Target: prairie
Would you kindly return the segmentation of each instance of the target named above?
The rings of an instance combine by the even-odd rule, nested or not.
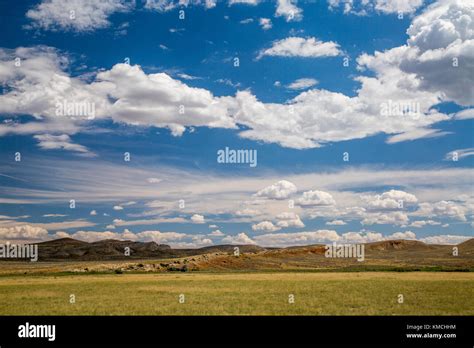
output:
[[[148,273],[49,275],[45,274],[31,275],[1,275],[0,280],[0,315],[474,315],[474,272],[294,272],[258,272],[218,273],[201,272],[191,273]],[[399,303],[400,295],[404,296],[403,303]],[[71,294],[76,302],[71,304]]]

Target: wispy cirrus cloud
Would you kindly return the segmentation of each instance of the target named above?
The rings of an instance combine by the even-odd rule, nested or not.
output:
[[[58,135],[42,134],[40,135],[36,135],[33,137],[39,141],[38,145],[41,149],[48,150],[62,150],[76,152],[80,155],[90,157],[97,156],[93,152],[89,151],[86,147],[72,142],[70,136],[66,134]]]
[[[444,159],[447,160],[453,161],[460,160],[460,159],[474,155],[474,148],[466,148],[464,149],[459,149],[451,151],[446,154]]]

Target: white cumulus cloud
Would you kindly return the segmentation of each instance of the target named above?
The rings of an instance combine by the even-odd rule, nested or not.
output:
[[[287,86],[287,88],[294,90],[300,90],[307,89],[314,86],[318,83],[318,81],[312,78],[302,78],[294,81]]]
[[[303,18],[303,13],[302,9],[296,6],[297,2],[297,0],[277,0],[277,6],[275,14],[275,17],[279,17],[282,16],[285,18],[287,22],[294,21],[299,21]]]
[[[205,219],[203,215],[197,214],[195,214],[191,216],[191,221],[194,223],[199,224],[203,224],[205,223]]]
[[[262,221],[262,222],[252,225],[252,230],[260,232],[272,232],[276,231],[280,229],[280,227],[276,226],[270,221]]]
[[[303,193],[301,197],[297,200],[297,204],[303,206],[325,206],[337,204],[331,194],[323,191],[314,190],[310,190]]]
[[[272,47],[261,50],[257,58],[259,59],[265,56],[296,57],[316,58],[323,57],[332,57],[340,55],[342,53],[339,48],[338,44],[332,41],[326,42],[321,41],[313,37],[306,38],[298,37],[289,37],[287,38],[273,42]]]
[[[265,197],[271,199],[275,199],[279,200],[286,199],[293,194],[297,192],[297,187],[292,183],[286,180],[281,180],[259,191],[255,195],[258,197]]]
[[[127,12],[132,10],[134,6],[134,1],[124,0],[69,0],[65,1],[59,0],[44,0],[26,13],[26,15],[32,21],[31,26],[35,28],[40,28],[46,30],[58,31],[61,30],[65,31],[88,32],[98,29],[105,28],[110,25],[109,17],[113,14],[119,12]]]
[[[223,244],[224,243],[235,244],[240,244],[244,245],[249,244],[256,244],[254,240],[253,240],[248,236],[244,233],[243,232],[233,236],[228,236],[222,239]]]

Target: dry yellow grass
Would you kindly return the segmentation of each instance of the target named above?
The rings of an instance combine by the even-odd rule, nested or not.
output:
[[[421,272],[403,273],[370,272],[364,273],[287,273],[273,272],[269,273],[236,273],[228,274],[192,273],[49,276],[1,276],[0,281],[0,315],[7,315],[474,315],[474,273],[425,273]],[[71,293],[75,295],[76,304],[69,303]],[[398,303],[398,294],[404,295],[404,303]],[[289,303],[289,294],[294,294],[295,303]],[[179,303],[179,294],[184,294],[184,303]]]

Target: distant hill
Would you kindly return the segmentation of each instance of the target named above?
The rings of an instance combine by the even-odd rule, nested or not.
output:
[[[419,241],[413,240],[390,240],[386,241],[382,241],[369,243],[366,244],[366,250],[379,250],[383,251],[396,250],[408,250],[406,249],[413,250],[426,250],[433,249],[434,247]]]
[[[458,245],[460,253],[463,254],[469,255],[473,257],[474,257],[474,238],[472,238]]]
[[[165,244],[158,244],[154,242],[142,242],[111,240],[104,240],[90,243],[68,238],[65,238],[39,243],[39,262],[23,262],[14,264],[10,262],[0,262],[0,273],[19,272],[115,272],[138,271],[155,272],[190,271],[228,272],[239,271],[381,271],[385,270],[402,271],[430,270],[437,271],[474,271],[474,238],[457,245],[459,255],[453,255],[453,245],[436,245],[410,240],[392,240],[369,243],[365,244],[365,253],[363,262],[353,258],[330,258],[325,256],[325,245],[320,244],[282,248],[267,248],[254,245],[221,245],[192,249],[175,249]],[[126,248],[130,248],[130,256],[125,255]],[[234,251],[237,246],[240,254],[235,255]]]
[[[197,249],[172,249],[169,245],[152,242],[143,242],[125,241],[109,239],[90,243],[69,238],[63,238],[39,243],[38,244],[39,261],[70,260],[76,261],[80,260],[89,261],[120,260],[159,258],[176,258],[193,255],[197,255],[215,253],[233,253],[234,249],[237,245],[228,245],[210,246]],[[240,252],[258,252],[266,249],[252,245],[239,245]],[[129,247],[130,255],[126,256],[125,249]]]
[[[458,245],[459,253],[457,257],[453,255],[453,245],[434,245],[412,240],[393,240],[369,243],[365,244],[365,253],[362,263],[355,258],[329,258],[325,256],[325,245],[315,245],[281,248],[268,248],[260,252],[251,254],[244,254],[240,257],[234,257],[230,255],[218,255],[208,258],[201,256],[197,257],[195,261],[188,264],[188,269],[214,271],[249,270],[342,270],[366,271],[371,270],[467,270],[474,271],[474,238]]]

